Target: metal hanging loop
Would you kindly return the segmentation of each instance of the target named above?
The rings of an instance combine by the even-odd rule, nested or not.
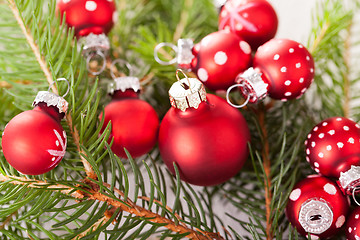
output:
[[[160,64],[165,65],[171,65],[177,63],[177,61],[178,47],[171,43],[163,42],[158,44],[157,44],[155,48],[154,49],[154,57],[156,61]],[[158,54],[161,48],[163,48],[164,47],[169,47],[173,49],[173,50],[176,54],[176,56],[172,59],[168,61],[164,61],[159,58]]]
[[[102,51],[98,50],[95,52],[93,52],[87,55],[86,62],[86,67],[89,72],[93,75],[96,76],[100,74],[105,70],[106,64],[106,57]],[[102,62],[101,68],[97,71],[95,71],[91,70],[90,66],[90,62],[95,56],[100,56],[102,60],[103,64]]]
[[[180,79],[178,75],[180,71],[183,75],[184,75],[188,83],[188,90],[189,88],[191,92],[191,85],[190,81],[188,77],[184,72],[182,69],[177,69],[175,74],[177,79],[177,81],[179,81],[182,87],[184,87],[187,91],[186,85],[180,81]]]
[[[116,70],[116,66],[114,66],[118,63],[122,65],[127,67],[129,71],[128,77],[129,76],[133,76],[134,73],[132,65],[128,62],[122,59],[117,59],[113,61],[111,65],[110,72],[112,78],[114,79],[118,78],[115,75],[114,70],[113,72],[114,67]]]
[[[236,87],[243,87],[246,85],[242,83],[238,83],[240,84],[235,84],[228,88],[226,94],[226,99],[230,106],[231,105],[233,107],[238,108],[242,108],[247,105],[251,97],[251,94],[248,94],[246,99],[245,102],[240,105],[235,104],[231,102],[229,95],[232,89]]]
[[[51,87],[57,82],[61,81],[65,81],[66,82],[68,86],[67,90],[64,95],[62,95],[63,98],[69,93],[70,89],[70,85],[69,81],[65,78],[57,78],[55,82],[54,80],[49,86],[48,91],[50,92]]]

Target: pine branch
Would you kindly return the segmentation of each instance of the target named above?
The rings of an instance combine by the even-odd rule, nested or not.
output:
[[[8,0],[9,6],[13,13],[15,18],[21,29],[25,37],[35,56],[50,86],[53,82],[53,78],[48,68],[46,63],[42,57],[38,47],[35,42],[32,36],[27,30],[17,8],[16,4],[14,0]],[[51,86],[52,91],[56,94],[58,94],[58,91],[55,85]]]
[[[41,55],[40,51],[31,34],[28,32],[23,20],[21,17],[15,2],[14,0],[8,0],[10,9],[11,9],[25,37],[35,56],[37,61],[39,64],[46,78],[48,83],[52,90],[55,94],[59,94],[56,86],[53,81],[53,77],[50,70],[47,66],[45,61]],[[79,136],[77,128],[73,123],[71,114],[66,114],[66,120],[78,150],[81,159],[85,169],[87,176],[91,178],[96,178],[96,175],[93,170],[90,163],[83,157],[82,157],[84,153],[80,150]]]

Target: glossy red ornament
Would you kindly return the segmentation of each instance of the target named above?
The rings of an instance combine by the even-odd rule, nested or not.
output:
[[[228,29],[244,39],[245,41],[249,43],[252,49],[255,50],[261,45],[274,37],[277,31],[278,23],[277,15],[271,4],[265,0],[228,0],[223,7],[219,16],[219,29]]]
[[[307,90],[314,79],[314,61],[311,55],[305,47],[295,41],[287,39],[272,39],[258,48],[253,59],[253,67],[238,76],[236,82],[238,83],[229,88],[228,92],[234,87],[239,87],[241,92],[248,101],[252,103],[256,103],[268,95],[272,98],[283,101],[301,97],[303,93]]]
[[[341,185],[348,194],[352,194],[351,190],[359,184],[360,178],[360,169],[356,170],[360,164],[360,126],[352,120],[342,117],[333,117],[325,120],[316,125],[308,135],[306,142],[306,158],[307,160],[315,171],[327,177],[333,177],[340,180]]]
[[[318,175],[312,175],[302,180],[295,185],[289,197],[286,209],[286,215],[288,219],[301,235],[307,236],[309,232],[312,239],[324,239],[335,235],[341,228],[345,222],[349,207],[349,202],[347,197],[342,192],[336,183],[325,177]]]
[[[9,164],[21,173],[29,175],[38,175],[48,172],[57,166],[65,155],[67,142],[66,132],[63,129],[60,123],[61,119],[63,118],[67,108],[67,102],[62,98],[52,93],[46,91],[42,91],[38,93],[34,103],[35,108],[21,113],[17,115],[9,121],[4,130],[2,138],[2,149],[5,157]]]
[[[89,35],[90,33],[97,34],[107,34],[112,28],[117,17],[116,12],[115,3],[111,0],[57,0],[57,6],[62,17],[66,12],[66,19],[65,17],[66,24],[70,27],[74,27],[75,33],[78,37],[85,36]]]
[[[346,226],[345,228],[347,240],[359,240],[360,238],[360,207],[355,207],[357,208],[353,209],[347,218],[346,222]]]
[[[173,163],[176,163],[182,180],[195,185],[205,186],[216,185],[226,181],[238,173],[242,167],[248,156],[248,149],[247,145],[250,140],[250,134],[246,121],[239,111],[229,106],[223,98],[210,94],[206,94],[204,87],[197,78],[188,78],[188,80],[182,79],[175,83],[173,85],[169,91],[170,99],[173,107],[165,115],[161,123],[159,133],[159,148],[161,156],[163,160],[171,172],[175,173]]]
[[[104,124],[101,131],[102,132],[110,121],[112,125],[111,134],[109,138],[109,143],[113,138],[113,143],[111,148],[114,153],[120,157],[127,158],[124,148],[135,158],[143,155],[149,152],[153,148],[157,141],[159,125],[159,119],[156,112],[150,104],[145,101],[140,99],[138,95],[140,88],[139,80],[134,77],[121,77],[114,80],[115,81],[112,92],[112,101],[106,106],[104,111],[105,115]],[[100,119],[104,116],[101,114]]]

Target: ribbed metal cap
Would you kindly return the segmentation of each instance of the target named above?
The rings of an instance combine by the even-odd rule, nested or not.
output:
[[[354,188],[356,188],[355,191],[359,189],[358,188],[360,184],[360,166],[355,166],[353,164],[349,170],[345,172],[341,172],[340,175],[339,182],[346,194],[351,195],[353,192]]]
[[[82,45],[83,47],[82,52],[86,57],[90,52],[102,51],[104,55],[108,55],[107,54],[110,48],[110,42],[108,37],[104,34],[96,34],[90,33],[89,35],[79,38],[79,43],[78,48],[80,49]]]
[[[113,82],[111,82],[108,86],[108,92],[112,95],[115,91],[120,90],[124,93],[127,89],[131,89],[135,91],[136,92],[140,90],[140,83],[139,78],[131,76],[126,76],[124,77],[119,77],[115,78]]]
[[[38,104],[42,102],[47,104],[47,106],[52,106],[56,107],[59,111],[59,113],[66,113],[68,108],[68,102],[62,97],[57,95],[57,94],[47,91],[39,91],[33,103],[33,106],[37,106]]]
[[[261,100],[267,96],[268,92],[267,88],[268,84],[263,81],[261,77],[261,73],[259,73],[251,67],[243,73],[238,75],[236,79],[236,82],[243,85],[240,89],[245,98],[249,97],[249,102],[254,103],[255,103]]]
[[[310,200],[302,204],[299,214],[299,222],[306,232],[316,234],[320,234],[324,232],[331,227],[333,219],[333,210],[329,207],[328,203],[321,199],[310,199]]]
[[[197,109],[201,102],[206,101],[206,92],[204,87],[202,83],[196,78],[189,78],[184,74],[187,77],[180,80],[177,74],[180,69],[178,69],[176,73],[176,78],[177,76],[178,81],[174,83],[171,87],[169,91],[170,102],[172,106],[179,109],[183,111],[191,107]]]

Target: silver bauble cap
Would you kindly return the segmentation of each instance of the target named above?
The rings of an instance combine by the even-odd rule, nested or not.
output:
[[[120,90],[123,92],[124,92],[128,89],[132,89],[133,90],[136,92],[140,90],[140,83],[139,78],[131,76],[127,76],[123,77],[119,77],[115,78],[113,82],[111,82],[108,86],[108,92],[112,95],[115,91]]]
[[[179,109],[183,111],[191,107],[197,109],[201,102],[206,101],[206,92],[204,87],[202,83],[196,78],[187,78],[179,79],[176,74],[178,81],[174,83],[171,87],[169,91],[170,102],[172,106]]]
[[[68,102],[62,97],[54,93],[47,91],[39,91],[33,102],[33,106],[35,106],[42,102],[47,104],[47,106],[53,106],[59,109],[59,113],[66,113],[68,108]]]
[[[110,48],[110,43],[109,39],[104,33],[100,34],[96,34],[90,33],[90,34],[86,36],[80,37],[78,42],[79,42],[78,48],[81,49],[81,46],[83,46],[82,53],[86,56],[93,52],[101,51],[106,56]]]
[[[341,172],[340,175],[339,182],[345,193],[350,195],[353,191],[360,183],[360,166],[355,166],[353,164],[349,170],[345,172]]]
[[[267,88],[268,84],[263,81],[261,77],[261,73],[259,73],[254,69],[252,67],[250,68],[244,72],[238,75],[236,79],[236,82],[243,85],[240,89],[242,93],[245,97],[249,97],[249,101],[252,103],[255,103],[261,100],[267,96],[268,92]]]
[[[320,234],[324,232],[331,227],[333,220],[333,212],[331,208],[326,201],[322,199],[318,199],[314,198],[302,204],[299,214],[299,220],[298,218],[300,224],[304,229],[307,233]]]

